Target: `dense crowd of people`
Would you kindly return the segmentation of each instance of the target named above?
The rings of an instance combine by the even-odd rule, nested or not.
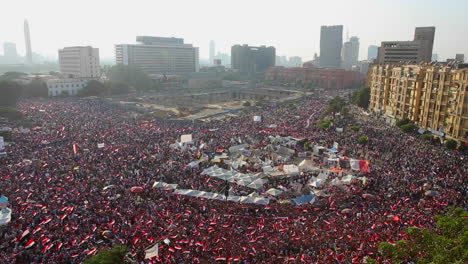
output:
[[[315,126],[326,106],[325,96],[304,98],[294,104],[279,103],[243,111],[236,116],[205,122],[184,123],[160,121],[135,115],[124,109],[101,100],[71,99],[58,99],[43,101],[24,101],[19,106],[25,117],[38,125],[28,133],[16,133],[14,142],[7,147],[8,156],[0,159],[0,194],[9,197],[13,213],[11,222],[0,227],[0,263],[80,263],[101,249],[121,244],[130,248],[132,258],[144,263],[287,263],[362,263],[366,257],[378,258],[377,247],[380,242],[404,239],[406,227],[433,227],[435,215],[443,212],[447,206],[465,206],[468,169],[467,157],[457,152],[450,152],[388,126],[376,117],[354,113],[354,118],[340,121],[343,132],[337,132],[335,128],[320,129]],[[371,172],[358,174],[367,178],[367,183],[358,182],[344,186],[327,186],[324,190],[327,196],[317,197],[317,203],[298,206],[290,204],[273,203],[266,205],[247,204],[175,195],[172,190],[151,188],[154,181],[178,184],[180,188],[223,193],[227,182],[202,175],[202,171],[214,164],[202,161],[196,168],[187,165],[205,155],[211,157],[219,150],[227,149],[238,142],[254,142],[255,148],[261,149],[268,144],[270,135],[291,136],[329,147],[337,141],[343,154],[371,161]],[[184,151],[169,147],[184,134],[192,134],[196,146],[205,146],[195,151]],[[160,256],[144,261],[145,249],[157,242]],[[252,192],[246,187],[230,183],[228,188],[236,195]],[[304,183],[310,178],[308,174],[281,181],[287,187],[294,181]],[[241,169],[246,172],[256,172],[260,169],[249,164]],[[370,138],[368,144],[359,144],[357,139],[364,134]],[[253,122],[253,115],[262,116],[262,122]],[[348,128],[352,125],[360,126],[359,133]],[[136,185],[143,190],[137,193],[131,191]],[[298,145],[296,152],[304,151]],[[436,195],[425,195],[429,191]]]

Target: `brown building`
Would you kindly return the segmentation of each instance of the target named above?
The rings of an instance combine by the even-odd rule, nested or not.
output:
[[[397,120],[408,118],[414,122],[420,128],[441,136],[446,136],[467,143],[468,139],[468,69],[461,65],[456,67],[433,65],[375,65],[370,68],[368,78],[368,84],[371,89],[370,110],[384,114],[389,122],[393,123]]]
[[[266,80],[278,82],[297,83],[311,84],[319,88],[336,89],[342,89],[362,84],[365,80],[365,75],[358,72],[351,71],[347,71],[343,69],[332,69],[309,67],[294,67],[290,68],[280,67],[270,67],[266,73],[265,78]]]

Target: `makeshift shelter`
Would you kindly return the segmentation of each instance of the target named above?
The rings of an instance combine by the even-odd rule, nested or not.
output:
[[[315,201],[315,195],[311,194],[309,195],[305,195],[291,200],[297,205],[301,205],[306,203],[310,203]]]
[[[295,175],[299,174],[299,167],[293,164],[289,164],[291,165],[285,165],[283,166],[283,170],[286,174],[291,175]]]

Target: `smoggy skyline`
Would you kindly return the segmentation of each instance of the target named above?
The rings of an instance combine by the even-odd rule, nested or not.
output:
[[[57,56],[57,50],[67,46],[90,45],[100,49],[101,58],[112,58],[114,54],[114,44],[135,43],[136,35],[147,35],[184,38],[185,42],[200,48],[200,58],[208,58],[210,39],[216,42],[216,52],[230,53],[230,47],[235,44],[263,45],[274,46],[278,55],[299,56],[305,61],[313,58],[314,53],[319,53],[320,33],[320,25],[344,25],[344,41],[348,30],[350,36],[357,36],[360,40],[360,59],[366,59],[368,45],[380,45],[380,41],[393,40],[412,40],[415,26],[436,26],[436,33],[433,53],[437,53],[443,59],[455,57],[456,52],[468,55],[468,22],[464,16],[464,10],[468,10],[468,1],[458,0],[436,1],[437,0],[353,1],[330,0],[325,2],[299,1],[280,2],[258,0],[260,1],[214,1],[210,0],[190,1],[173,0],[169,1],[150,1],[144,0],[122,1],[98,1],[84,0],[79,2],[51,0],[38,1],[16,0],[3,3],[2,8],[5,12],[0,17],[0,43],[9,42],[16,43],[19,54],[25,55],[25,43],[23,31],[24,18],[29,22],[33,52]]]

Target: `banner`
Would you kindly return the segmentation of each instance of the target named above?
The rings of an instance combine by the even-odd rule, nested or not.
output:
[[[150,259],[159,255],[159,245],[157,242],[156,244],[149,248],[145,250],[145,259]]]
[[[254,116],[253,119],[254,122],[261,122],[262,119],[261,116]]]
[[[351,159],[350,160],[350,166],[352,170],[354,170],[359,171],[360,169],[359,160]]]
[[[192,134],[184,134],[186,135],[182,135],[181,138],[181,143],[191,142],[192,140]]]
[[[333,148],[337,150],[339,149],[339,144],[336,142],[333,143]]]
[[[103,143],[98,143],[97,146],[99,149],[104,148],[105,144]]]

